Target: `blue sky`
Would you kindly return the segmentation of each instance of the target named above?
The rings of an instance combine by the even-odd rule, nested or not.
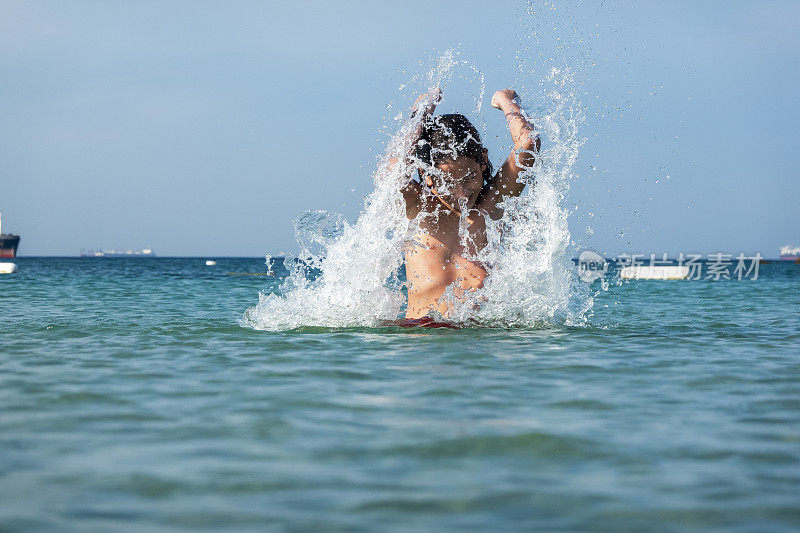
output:
[[[21,255],[76,255],[80,248],[151,247],[160,255],[253,256],[294,250],[292,220],[303,209],[325,209],[355,218],[398,106],[407,106],[399,89],[439,52],[452,47],[484,73],[487,89],[484,113],[488,132],[505,135],[502,116],[487,106],[492,90],[513,86],[529,98],[537,85],[520,81],[519,62],[532,72],[552,64],[570,64],[577,71],[587,120],[580,130],[585,139],[566,204],[575,210],[569,225],[578,246],[605,252],[757,252],[775,256],[780,245],[800,242],[797,125],[800,118],[800,3],[783,1],[759,5],[742,2],[613,2],[578,7],[574,2],[533,3],[530,11],[523,2],[282,3],[254,2],[6,2],[0,3],[0,198],[5,230],[22,234]],[[442,111],[459,110],[469,101],[445,95]],[[489,134],[485,140],[497,164],[503,140]]]

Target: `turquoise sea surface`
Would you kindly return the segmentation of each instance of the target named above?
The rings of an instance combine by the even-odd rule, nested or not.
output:
[[[762,264],[757,281],[629,281],[598,291],[588,327],[553,325],[536,329],[305,329],[282,332],[255,331],[238,323],[245,310],[257,302],[259,290],[275,290],[280,280],[263,276],[232,276],[226,272],[265,272],[264,259],[219,259],[213,268],[199,258],[19,258],[17,274],[0,276],[0,531],[288,530],[413,531],[466,530],[693,530],[710,528],[783,531],[800,530],[800,264]]]

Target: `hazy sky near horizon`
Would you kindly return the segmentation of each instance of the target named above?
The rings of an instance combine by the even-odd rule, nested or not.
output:
[[[313,2],[51,2],[6,0],[0,3],[0,202],[4,230],[21,234],[20,255],[76,255],[81,248],[153,248],[158,255],[254,256],[295,250],[292,219],[307,208],[340,212],[353,222],[371,185],[371,174],[394,124],[390,118],[409,105],[399,87],[420,74],[437,54],[451,48],[483,74],[486,86],[483,109],[489,154],[498,165],[506,133],[502,115],[488,106],[492,91],[512,86],[530,98],[537,73],[550,64],[574,65],[586,120],[579,131],[585,139],[565,203],[572,212],[569,226],[578,247],[605,252],[756,252],[775,257],[781,244],[800,243],[797,123],[800,116],[800,2],[608,2],[583,7],[571,2],[501,2]],[[460,110],[472,96],[446,90],[441,112]]]

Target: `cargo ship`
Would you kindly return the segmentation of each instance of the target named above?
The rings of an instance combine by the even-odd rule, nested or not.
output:
[[[0,258],[15,258],[20,239],[20,235],[10,234],[2,234],[2,217],[0,213]]]
[[[141,250],[134,250],[130,249],[121,251],[115,250],[103,251],[105,250],[80,250],[80,257],[155,257],[155,255],[149,247]]]
[[[787,245],[780,248],[780,255],[779,259],[782,260],[800,261],[800,247],[795,247]]]

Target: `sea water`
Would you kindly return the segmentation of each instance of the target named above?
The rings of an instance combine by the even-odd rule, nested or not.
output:
[[[595,281],[593,313],[588,323],[444,330],[307,326],[285,331],[260,331],[238,323],[257,293],[279,292],[285,270],[273,277],[230,275],[226,272],[265,273],[264,259],[220,259],[210,268],[202,258],[170,259],[21,258],[19,273],[0,277],[0,529],[77,531],[222,530],[612,530],[728,528],[795,531],[800,525],[800,326],[800,264],[762,264],[757,281],[611,281],[606,292]]]

